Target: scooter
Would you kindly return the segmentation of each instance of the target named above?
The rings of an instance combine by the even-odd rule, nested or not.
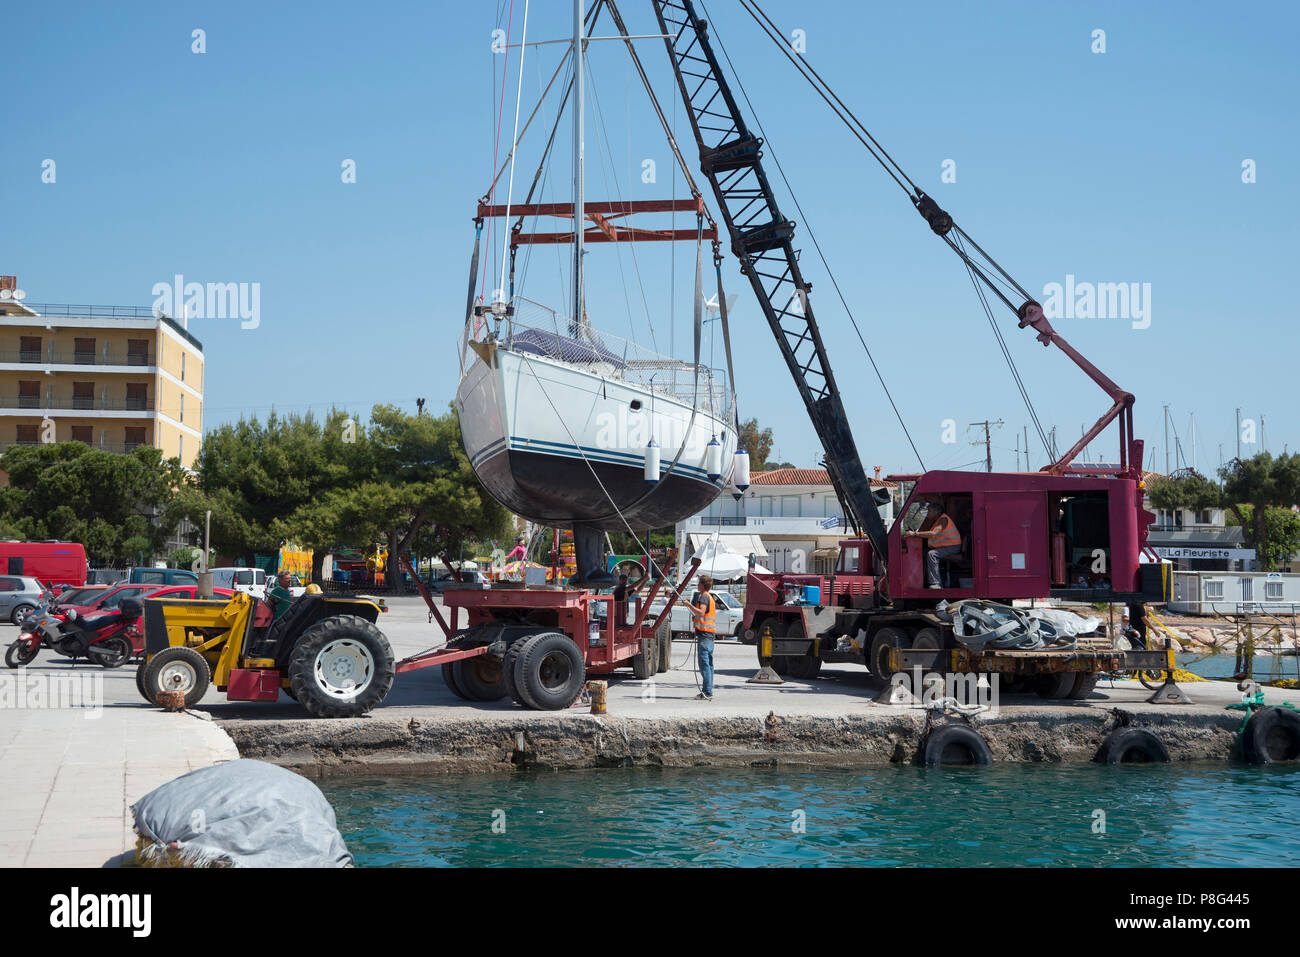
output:
[[[24,621],[19,635],[5,652],[5,664],[11,668],[23,667],[35,659],[42,646],[72,659],[85,658],[107,669],[119,667],[137,655],[143,654],[142,605],[138,599],[125,598],[116,609],[82,616],[73,610],[58,614],[52,613],[34,614]]]

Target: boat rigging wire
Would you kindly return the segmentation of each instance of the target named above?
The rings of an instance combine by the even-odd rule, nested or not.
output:
[[[513,190],[515,160],[519,139],[519,119],[522,96],[523,74],[527,44],[527,29],[530,0],[525,0],[522,27],[517,87],[516,103],[510,153],[508,159],[510,171],[507,188],[505,219],[508,223]],[[502,242],[502,270],[499,293],[503,302],[507,294],[505,270],[508,256],[510,233],[506,230]]]
[[[718,44],[746,103],[771,154],[779,174],[797,209],[821,262],[866,354],[875,374],[908,441],[923,471],[926,467],[923,460],[888,386],[833,271],[828,262],[817,238],[810,220],[803,210],[798,198],[785,174],[773,144],[768,139],[758,114],[719,34]],[[717,35],[716,23],[710,20],[713,33]]]

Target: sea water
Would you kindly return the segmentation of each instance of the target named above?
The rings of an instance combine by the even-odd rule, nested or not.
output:
[[[715,768],[681,769],[640,768],[394,779],[335,779],[322,786],[337,811],[339,826],[359,866],[858,866],[1239,867],[1300,865],[1300,767],[1200,763],[1128,766],[1019,764],[953,768],[886,766],[861,769]]]

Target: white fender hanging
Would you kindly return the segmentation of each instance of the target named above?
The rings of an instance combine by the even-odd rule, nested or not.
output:
[[[706,471],[710,481],[717,481],[722,475],[722,446],[715,433],[706,447]]]
[[[651,438],[645,450],[644,465],[644,479],[649,484],[657,484],[660,478],[660,449],[654,438]]]

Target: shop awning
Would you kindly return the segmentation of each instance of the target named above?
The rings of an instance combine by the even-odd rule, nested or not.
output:
[[[752,553],[761,558],[769,557],[760,536],[747,534],[719,534],[717,537],[719,549],[727,550],[744,557]],[[698,550],[707,542],[713,538],[713,533],[690,533],[689,537],[692,550]]]

